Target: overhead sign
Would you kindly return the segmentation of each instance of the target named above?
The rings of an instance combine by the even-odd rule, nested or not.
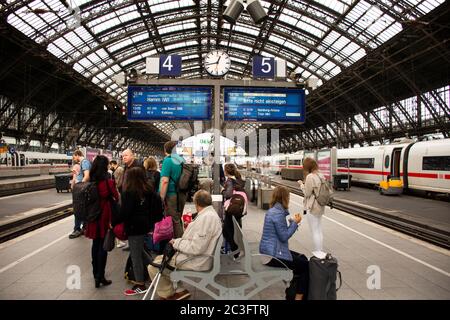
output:
[[[179,55],[170,55],[162,54],[161,56],[160,54],[159,67],[159,74],[165,76],[181,76],[182,64],[182,57]]]
[[[128,120],[181,120],[185,121],[194,120],[211,120],[212,91],[212,87],[172,86],[128,86],[128,97],[127,112]]]
[[[224,121],[252,121],[276,123],[305,123],[305,94],[304,90],[296,88],[272,88],[250,87],[228,87],[224,89]]]
[[[275,74],[275,62],[274,58],[269,57],[255,56],[253,58],[252,71],[253,69],[253,78],[274,78]]]

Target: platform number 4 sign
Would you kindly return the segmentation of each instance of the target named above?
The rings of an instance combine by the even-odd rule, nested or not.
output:
[[[160,62],[159,66],[160,66],[159,74],[165,76],[180,76],[181,74],[181,70],[182,60],[180,55],[166,55],[162,54],[164,55],[160,55]]]

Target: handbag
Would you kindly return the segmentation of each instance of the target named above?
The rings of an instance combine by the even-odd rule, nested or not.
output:
[[[105,236],[103,244],[103,249],[108,252],[113,250],[115,246],[115,237],[114,233],[112,229],[108,229],[108,230]]]
[[[116,225],[115,225],[113,229],[113,231],[116,237],[117,238],[122,241],[124,241],[128,239],[128,235],[127,237],[125,230],[125,226],[124,223],[120,223]]]
[[[155,223],[155,225],[153,233],[153,241],[155,244],[158,243],[163,240],[168,240],[172,239],[174,235],[173,230],[173,224],[172,217],[170,216],[166,216],[159,222]]]

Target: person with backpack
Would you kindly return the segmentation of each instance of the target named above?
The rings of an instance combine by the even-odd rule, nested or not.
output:
[[[160,184],[158,191],[162,200],[165,204],[166,214],[172,217],[173,221],[174,235],[175,238],[181,238],[183,234],[183,227],[182,216],[187,196],[187,190],[182,192],[179,188],[179,181],[182,175],[184,159],[176,153],[176,149],[177,141],[169,141],[164,144],[164,151],[166,156],[164,159],[162,164]]]
[[[323,216],[326,204],[329,200],[330,191],[327,187],[327,182],[324,177],[319,171],[317,162],[311,158],[305,158],[303,164],[304,182],[299,180],[300,187],[304,194],[304,199],[303,203],[304,209],[304,214],[308,215],[307,219],[309,224],[313,239],[314,246],[314,250],[312,253],[317,257],[323,259],[326,254],[323,250],[322,216]]]
[[[91,164],[88,160],[84,158],[84,153],[80,150],[75,150],[72,157],[74,162],[80,165],[80,169],[78,172],[74,185],[77,183],[90,181],[89,180]],[[69,239],[73,239],[78,237],[83,234],[82,227],[83,221],[81,217],[86,213],[80,212],[78,210],[74,210],[74,214],[75,222],[73,232],[69,235]],[[73,203],[77,202],[79,198],[78,192],[80,191],[77,187],[72,190]],[[73,206],[78,208],[77,203]],[[85,227],[83,224],[83,229]]]
[[[307,298],[309,281],[309,263],[306,256],[289,249],[288,241],[298,229],[302,219],[300,213],[294,214],[294,216],[289,218],[289,224],[286,223],[286,217],[290,215],[288,210],[289,206],[290,194],[287,188],[278,185],[273,191],[269,209],[265,216],[263,230],[259,249],[260,253],[266,256],[262,262],[268,266],[282,268],[288,268],[293,270],[294,276],[291,282],[291,286],[286,290],[286,299],[303,300]]]
[[[108,231],[111,227],[112,218],[112,205],[111,201],[118,201],[119,197],[114,181],[108,178],[108,166],[109,162],[108,158],[102,155],[97,155],[93,162],[90,174],[90,182],[96,186],[97,196],[96,201],[99,201],[95,205],[100,208],[99,216],[94,219],[90,222],[87,222],[85,234],[87,238],[92,239],[92,251],[91,249],[92,259],[93,273],[95,281],[95,287],[98,288],[102,285],[110,285],[113,281],[105,279],[105,271],[107,260],[107,251],[105,251],[103,247],[104,239]]]
[[[155,158],[151,157],[148,157],[144,162],[144,169],[145,167],[146,177],[147,181],[154,192],[156,191],[160,183],[160,174],[158,170],[158,163]]]
[[[121,195],[122,203],[119,215],[113,222],[113,226],[123,222],[129,245],[135,284],[132,288],[124,291],[125,295],[129,296],[146,293],[147,288],[145,285],[146,271],[147,266],[152,260],[151,256],[145,251],[144,244],[144,237],[154,228],[154,224],[162,219],[163,212],[161,199],[157,194],[153,192],[147,182],[144,169],[137,167],[128,169],[126,183],[124,186],[124,190]]]
[[[225,165],[225,173],[226,179],[222,193],[224,200],[224,213],[223,236],[230,246],[232,252],[238,249],[238,247],[233,238],[234,234],[234,226],[232,216],[234,216],[240,226],[242,227],[242,218],[247,212],[247,208],[248,202],[244,187],[245,187],[245,181],[243,181],[241,175],[234,164],[229,163]],[[236,258],[239,254],[239,253],[236,254]]]

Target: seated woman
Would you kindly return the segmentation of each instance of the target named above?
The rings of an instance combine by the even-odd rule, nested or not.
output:
[[[302,254],[289,250],[288,241],[298,228],[301,221],[301,215],[298,213],[289,219],[289,225],[286,221],[286,217],[290,214],[288,210],[290,194],[288,190],[284,187],[279,186],[274,189],[270,204],[270,208],[266,214],[264,223],[263,232],[260,244],[260,253],[273,257],[264,264],[269,266],[282,268],[287,267],[293,271],[294,275],[296,290],[295,300],[302,300],[306,297],[308,290],[309,274],[308,259]]]

